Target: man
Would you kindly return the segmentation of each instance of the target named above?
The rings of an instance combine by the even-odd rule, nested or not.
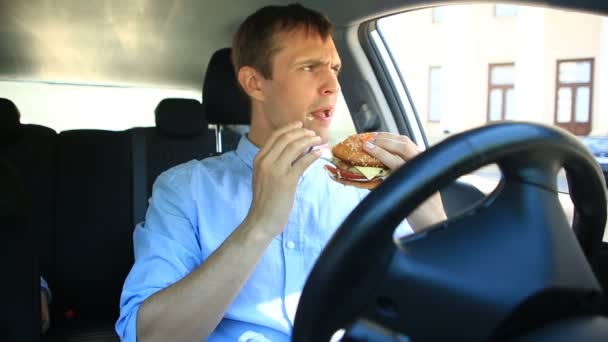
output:
[[[340,67],[340,60],[332,39],[330,22],[321,14],[298,5],[284,6],[264,7],[245,20],[235,37],[233,45],[233,60],[239,83],[250,99],[252,118],[250,133],[240,141],[237,150],[218,157],[186,163],[164,173],[156,181],[144,224],[138,225],[134,234],[135,263],[125,283],[121,299],[121,313],[115,329],[124,341],[289,341],[299,296],[309,273],[323,247],[342,221],[368,192],[334,182],[325,173],[319,151],[313,147],[326,143],[333,112],[340,89],[337,78]],[[381,132],[367,150],[391,167],[397,168],[417,153],[416,146],[404,137]],[[445,218],[438,194],[407,219],[415,227],[422,227]]]

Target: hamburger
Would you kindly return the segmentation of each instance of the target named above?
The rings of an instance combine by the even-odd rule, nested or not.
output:
[[[379,185],[390,172],[388,168],[376,158],[367,153],[363,148],[363,144],[374,137],[373,133],[362,133],[349,136],[332,148],[332,153],[331,164],[325,165],[325,168],[333,179],[345,185],[351,185],[362,188],[372,189]]]

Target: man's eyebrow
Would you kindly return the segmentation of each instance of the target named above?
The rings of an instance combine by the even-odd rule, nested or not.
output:
[[[307,58],[309,59],[299,60],[301,61],[296,61],[295,65],[311,65],[315,66],[318,65],[329,64],[329,62],[322,59],[314,58]],[[331,64],[332,69],[333,68],[339,68],[341,67],[341,63],[342,62],[338,61]]]
[[[324,64],[326,63],[322,60],[317,58],[307,58],[309,59],[299,60],[301,61],[296,61],[295,65],[315,65]]]

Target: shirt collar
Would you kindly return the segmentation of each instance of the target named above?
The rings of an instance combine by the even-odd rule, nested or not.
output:
[[[249,139],[247,135],[243,135],[243,136],[239,141],[236,151],[237,156],[248,166],[253,170],[253,163],[255,156],[259,153],[260,149],[252,143]]]

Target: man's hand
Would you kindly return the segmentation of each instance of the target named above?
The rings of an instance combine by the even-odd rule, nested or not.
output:
[[[321,139],[314,131],[302,128],[302,123],[298,121],[283,127],[274,132],[267,140],[254,160],[253,181],[253,195],[252,204],[247,219],[255,222],[266,229],[265,233],[273,237],[280,233],[286,225],[293,206],[294,198],[298,182],[304,171],[321,155],[318,150],[307,153],[313,146],[320,144]]]
[[[40,305],[41,313],[41,334],[45,334],[49,327],[50,323],[50,319],[48,305],[47,299],[44,290],[41,290],[41,307]]]
[[[382,132],[377,134],[374,138],[364,144],[364,149],[371,155],[377,158],[390,169],[394,170],[400,167],[405,163],[415,157],[419,152],[418,148],[408,137],[389,133]],[[416,231],[433,224],[447,219],[446,215],[444,210],[439,192],[437,192],[416,209],[408,218],[408,220],[414,230]]]

